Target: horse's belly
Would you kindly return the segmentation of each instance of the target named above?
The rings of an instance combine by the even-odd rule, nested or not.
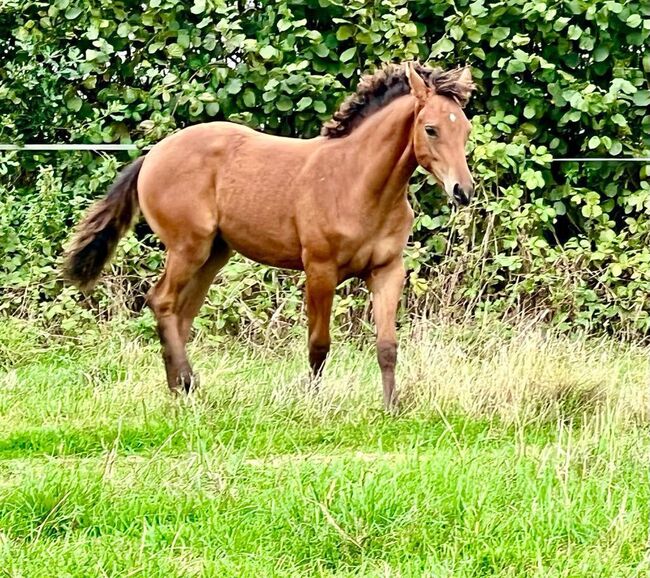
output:
[[[252,260],[262,264],[274,267],[301,270],[303,269],[302,260],[300,256],[300,252],[294,253],[279,251],[269,251],[267,247],[259,247],[247,242],[240,243],[224,236],[229,246],[242,255]]]
[[[301,247],[295,229],[291,222],[278,221],[274,223],[262,223],[255,220],[247,221],[242,219],[223,223],[220,227],[220,235],[228,243],[231,248],[248,258],[265,265],[302,270]]]

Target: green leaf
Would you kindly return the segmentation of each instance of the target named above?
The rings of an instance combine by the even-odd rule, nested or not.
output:
[[[557,32],[561,31],[562,30],[566,27],[570,20],[569,18],[565,17],[561,17],[556,19],[555,20],[553,26],[553,30]]]
[[[567,35],[570,40],[578,40],[581,36],[583,32],[581,28],[579,26],[575,25],[570,25],[568,29],[568,33]]]
[[[206,9],[206,0],[194,0],[194,4],[190,10],[191,13],[196,15],[204,13]]]
[[[315,111],[321,114],[325,113],[327,110],[326,104],[322,101],[318,100],[313,102],[314,107],[313,105]]]
[[[609,55],[609,50],[605,45],[600,45],[595,49],[593,53],[593,57],[595,62],[601,62],[607,59]]]
[[[410,37],[416,37],[418,34],[417,27],[414,23],[410,22],[408,22],[404,27],[402,31],[405,36]]]
[[[534,106],[530,104],[528,104],[524,109],[523,113],[525,118],[530,119],[534,118],[536,114],[536,111]]]
[[[130,87],[129,88],[128,86],[124,92],[124,99],[126,103],[132,103],[136,101],[138,97],[138,95],[137,91]]]
[[[461,40],[464,34],[464,32],[461,26],[453,26],[449,31],[450,36],[457,42]],[[417,30],[416,28],[416,32],[417,34]],[[416,34],[412,35],[415,36]]]
[[[243,101],[246,107],[251,107],[255,106],[256,102],[256,95],[254,91],[248,88],[244,91],[243,96]]]
[[[130,25],[126,22],[121,22],[117,29],[117,34],[122,38],[127,38],[132,29]],[[97,32],[95,39],[99,37],[99,28],[96,28]]]
[[[82,9],[80,7],[76,6],[70,6],[65,12],[65,18],[69,20],[73,20],[77,18],[82,13]]]
[[[215,48],[217,44],[216,36],[213,34],[207,34],[204,39],[203,44],[204,48],[209,52],[213,51]]]
[[[316,55],[317,55],[322,58],[326,57],[329,53],[329,49],[326,45],[321,43],[321,44],[314,45],[312,48]]]
[[[642,62],[643,68],[646,73],[650,73],[650,54],[647,54],[643,56]]]
[[[178,33],[177,39],[177,43],[185,49],[188,49],[190,45],[190,41],[189,32],[186,30],[180,30]]]
[[[645,106],[650,105],[650,90],[640,90],[634,94],[632,98],[635,105],[640,106]]]
[[[190,105],[189,110],[190,115],[195,117],[201,115],[204,109],[204,106],[202,102],[198,100],[194,100]]]
[[[346,62],[350,61],[355,55],[357,49],[356,46],[347,49],[341,54],[340,59],[341,62]]]
[[[580,37],[579,46],[582,50],[589,52],[593,50],[595,43],[595,39],[591,36],[585,33]]]
[[[282,95],[276,102],[276,108],[281,111],[284,112],[291,110],[293,107],[293,103],[291,99],[286,95]]]
[[[217,115],[220,109],[219,103],[217,102],[210,102],[212,103],[208,103],[205,107],[205,110],[208,115],[212,117]]]
[[[173,58],[179,58],[183,56],[184,52],[183,47],[176,43],[173,43],[166,46],[166,51],[169,56]]]
[[[632,13],[628,18],[626,22],[627,25],[631,27],[635,28],[641,25],[642,21],[642,20],[641,16],[637,13]]]
[[[147,51],[149,54],[153,54],[157,52],[163,48],[164,47],[164,43],[160,42],[153,42],[147,47]]]
[[[202,101],[203,102],[214,102],[216,99],[214,94],[210,92],[203,92],[198,95],[198,99]]]
[[[353,25],[349,24],[344,24],[337,30],[336,34],[336,38],[341,41],[351,38],[354,34],[356,29]]]
[[[531,59],[530,60],[530,55],[527,54],[527,53],[520,49],[515,49],[513,52],[513,56],[518,60],[524,63],[529,63]]]
[[[99,38],[100,31],[98,26],[96,24],[92,24],[88,29],[86,33],[86,37],[90,40],[95,40]],[[118,35],[121,35],[120,30],[122,25],[121,24],[119,28],[118,26]]]
[[[273,46],[269,45],[265,45],[260,49],[259,54],[264,60],[268,60],[276,56],[277,52],[275,48]]]
[[[308,96],[305,96],[300,99],[297,104],[297,109],[298,111],[302,111],[304,110],[312,104],[312,98]]]
[[[81,99],[77,96],[74,96],[66,100],[66,104],[67,108],[75,112],[78,112],[81,108],[83,103]]]
[[[610,243],[614,242],[616,238],[616,233],[614,230],[610,229],[606,229],[600,232],[599,239],[601,242]]]
[[[290,29],[292,26],[292,22],[289,20],[284,19],[280,19],[277,24],[278,30],[278,31],[283,32]]]
[[[242,81],[237,78],[233,78],[227,83],[226,87],[226,91],[230,94],[237,94],[241,91],[242,85]]]
[[[454,45],[452,41],[448,38],[444,37],[439,40],[439,41],[432,45],[431,50],[431,57],[434,57],[440,54],[450,52],[454,49]]]
[[[510,33],[510,28],[506,27],[498,27],[493,29],[492,38],[495,42],[499,42],[506,39]]]
[[[507,65],[506,72],[511,75],[523,72],[527,69],[524,63],[518,60],[510,60]]]
[[[627,94],[633,94],[637,92],[637,88],[628,80],[621,78],[613,78],[611,85],[611,90],[616,91],[621,91]]]
[[[599,205],[594,204],[594,205],[586,204],[581,207],[581,212],[584,217],[589,218],[596,218],[602,214],[602,210]]]
[[[617,140],[613,140],[611,145],[609,149],[609,151],[611,155],[615,156],[619,155],[622,151],[622,144],[621,142]]]
[[[600,139],[599,137],[594,135],[589,139],[588,144],[589,149],[596,149],[600,144]]]

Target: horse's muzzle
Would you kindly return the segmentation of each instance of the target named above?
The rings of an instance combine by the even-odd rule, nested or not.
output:
[[[467,206],[470,202],[472,198],[474,190],[473,185],[468,188],[462,188],[458,183],[454,185],[453,192],[453,198],[455,203],[461,206]]]

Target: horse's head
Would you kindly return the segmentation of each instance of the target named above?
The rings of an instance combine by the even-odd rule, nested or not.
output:
[[[461,205],[467,205],[471,201],[474,190],[473,179],[467,164],[465,148],[472,127],[463,111],[463,107],[469,99],[474,86],[469,68],[458,69],[442,73],[430,83],[425,82],[412,64],[406,63],[406,74],[412,93],[416,100],[414,135],[414,149],[417,163],[431,173],[447,194],[451,202]]]

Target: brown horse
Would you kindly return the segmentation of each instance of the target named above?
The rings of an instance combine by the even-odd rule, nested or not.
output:
[[[363,278],[372,293],[378,360],[382,375],[384,402],[387,409],[397,404],[394,375],[397,353],[395,318],[405,276],[402,255],[413,224],[413,212],[407,197],[408,181],[418,164],[432,173],[453,203],[468,204],[474,192],[464,150],[471,126],[462,110],[474,88],[469,68],[445,71],[410,63],[388,66],[362,79],[355,94],[348,97],[315,139],[295,139],[266,135],[236,124],[221,122],[199,124],[167,137],[122,172],[104,199],[95,204],[80,224],[67,255],[65,271],[69,279],[83,289],[91,288],[139,209],[167,249],[165,272],[148,294],[148,302],[157,320],[169,388],[189,392],[195,380],[185,352],[191,326],[219,269],[223,267],[233,251],[269,266],[305,270],[309,360],[313,377],[319,378],[330,347],[329,323],[334,293],[338,284],[349,277]]]

